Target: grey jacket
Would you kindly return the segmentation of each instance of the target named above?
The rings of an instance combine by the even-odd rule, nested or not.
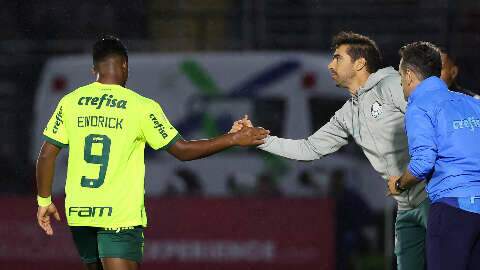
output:
[[[366,83],[335,114],[327,123],[312,135],[305,139],[296,140],[279,138],[274,136],[269,136],[263,145],[258,147],[263,150],[284,157],[297,160],[315,160],[334,152],[348,143],[348,137],[353,137],[354,141],[359,145],[374,168],[387,181],[388,176],[400,176],[407,166],[409,159],[407,139],[404,129],[404,116],[406,104],[400,82],[400,77],[397,71],[391,67],[386,67],[370,75]],[[426,199],[425,186],[424,180],[410,189],[395,197],[398,203],[398,210],[404,210],[413,209]]]

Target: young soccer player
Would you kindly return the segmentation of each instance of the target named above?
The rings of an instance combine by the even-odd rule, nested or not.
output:
[[[38,223],[48,236],[53,234],[50,216],[60,221],[60,216],[55,206],[51,201],[51,193],[56,157],[62,148],[69,147],[65,206],[67,219],[77,249],[87,269],[126,270],[138,269],[143,253],[143,229],[147,223],[144,202],[144,147],[147,142],[153,149],[164,149],[181,161],[203,158],[233,146],[248,146],[261,144],[269,132],[261,128],[249,128],[237,133],[228,134],[211,139],[192,141],[184,140],[166,118],[159,104],[125,87],[128,76],[128,54],[126,48],[119,39],[109,36],[96,41],[93,48],[93,72],[96,77],[96,81],[73,91],[62,98],[44,131],[45,141],[40,150],[36,170],[38,194]]]

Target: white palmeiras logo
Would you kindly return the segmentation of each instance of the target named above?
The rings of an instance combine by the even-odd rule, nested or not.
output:
[[[375,118],[378,118],[382,113],[382,106],[377,100],[373,105],[372,103],[371,110],[371,116]]]

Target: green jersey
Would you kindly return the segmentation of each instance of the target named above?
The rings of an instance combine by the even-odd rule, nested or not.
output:
[[[86,226],[112,228],[146,225],[147,221],[144,204],[144,150],[146,141],[153,149],[167,148],[180,138],[178,131],[170,124],[159,104],[119,85],[110,85],[94,82],[69,93],[61,99],[44,131],[45,140],[60,147],[69,147],[67,177],[65,190],[66,194],[65,209],[69,226]]]

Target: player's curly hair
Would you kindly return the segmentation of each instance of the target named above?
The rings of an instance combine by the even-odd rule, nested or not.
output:
[[[96,64],[102,61],[109,56],[116,55],[120,56],[125,57],[126,61],[128,61],[128,52],[126,46],[122,43],[120,39],[114,36],[110,35],[104,35],[97,40],[93,46],[93,50],[92,54],[93,58],[93,63]]]
[[[342,45],[348,45],[347,53],[351,58],[353,62],[360,58],[364,58],[367,62],[366,66],[369,73],[373,73],[382,67],[383,63],[382,57],[379,49],[377,45],[373,40],[366,36],[356,33],[352,32],[348,32],[342,31],[333,37],[332,42],[332,50],[336,49]]]
[[[402,63],[400,67],[403,71],[407,68],[411,70],[416,73],[417,77],[421,80],[425,79],[429,77],[434,76],[440,77],[441,75],[442,64],[440,50],[437,46],[429,42],[422,41],[418,41],[406,45],[402,47],[399,51],[399,53],[402,58]]]

